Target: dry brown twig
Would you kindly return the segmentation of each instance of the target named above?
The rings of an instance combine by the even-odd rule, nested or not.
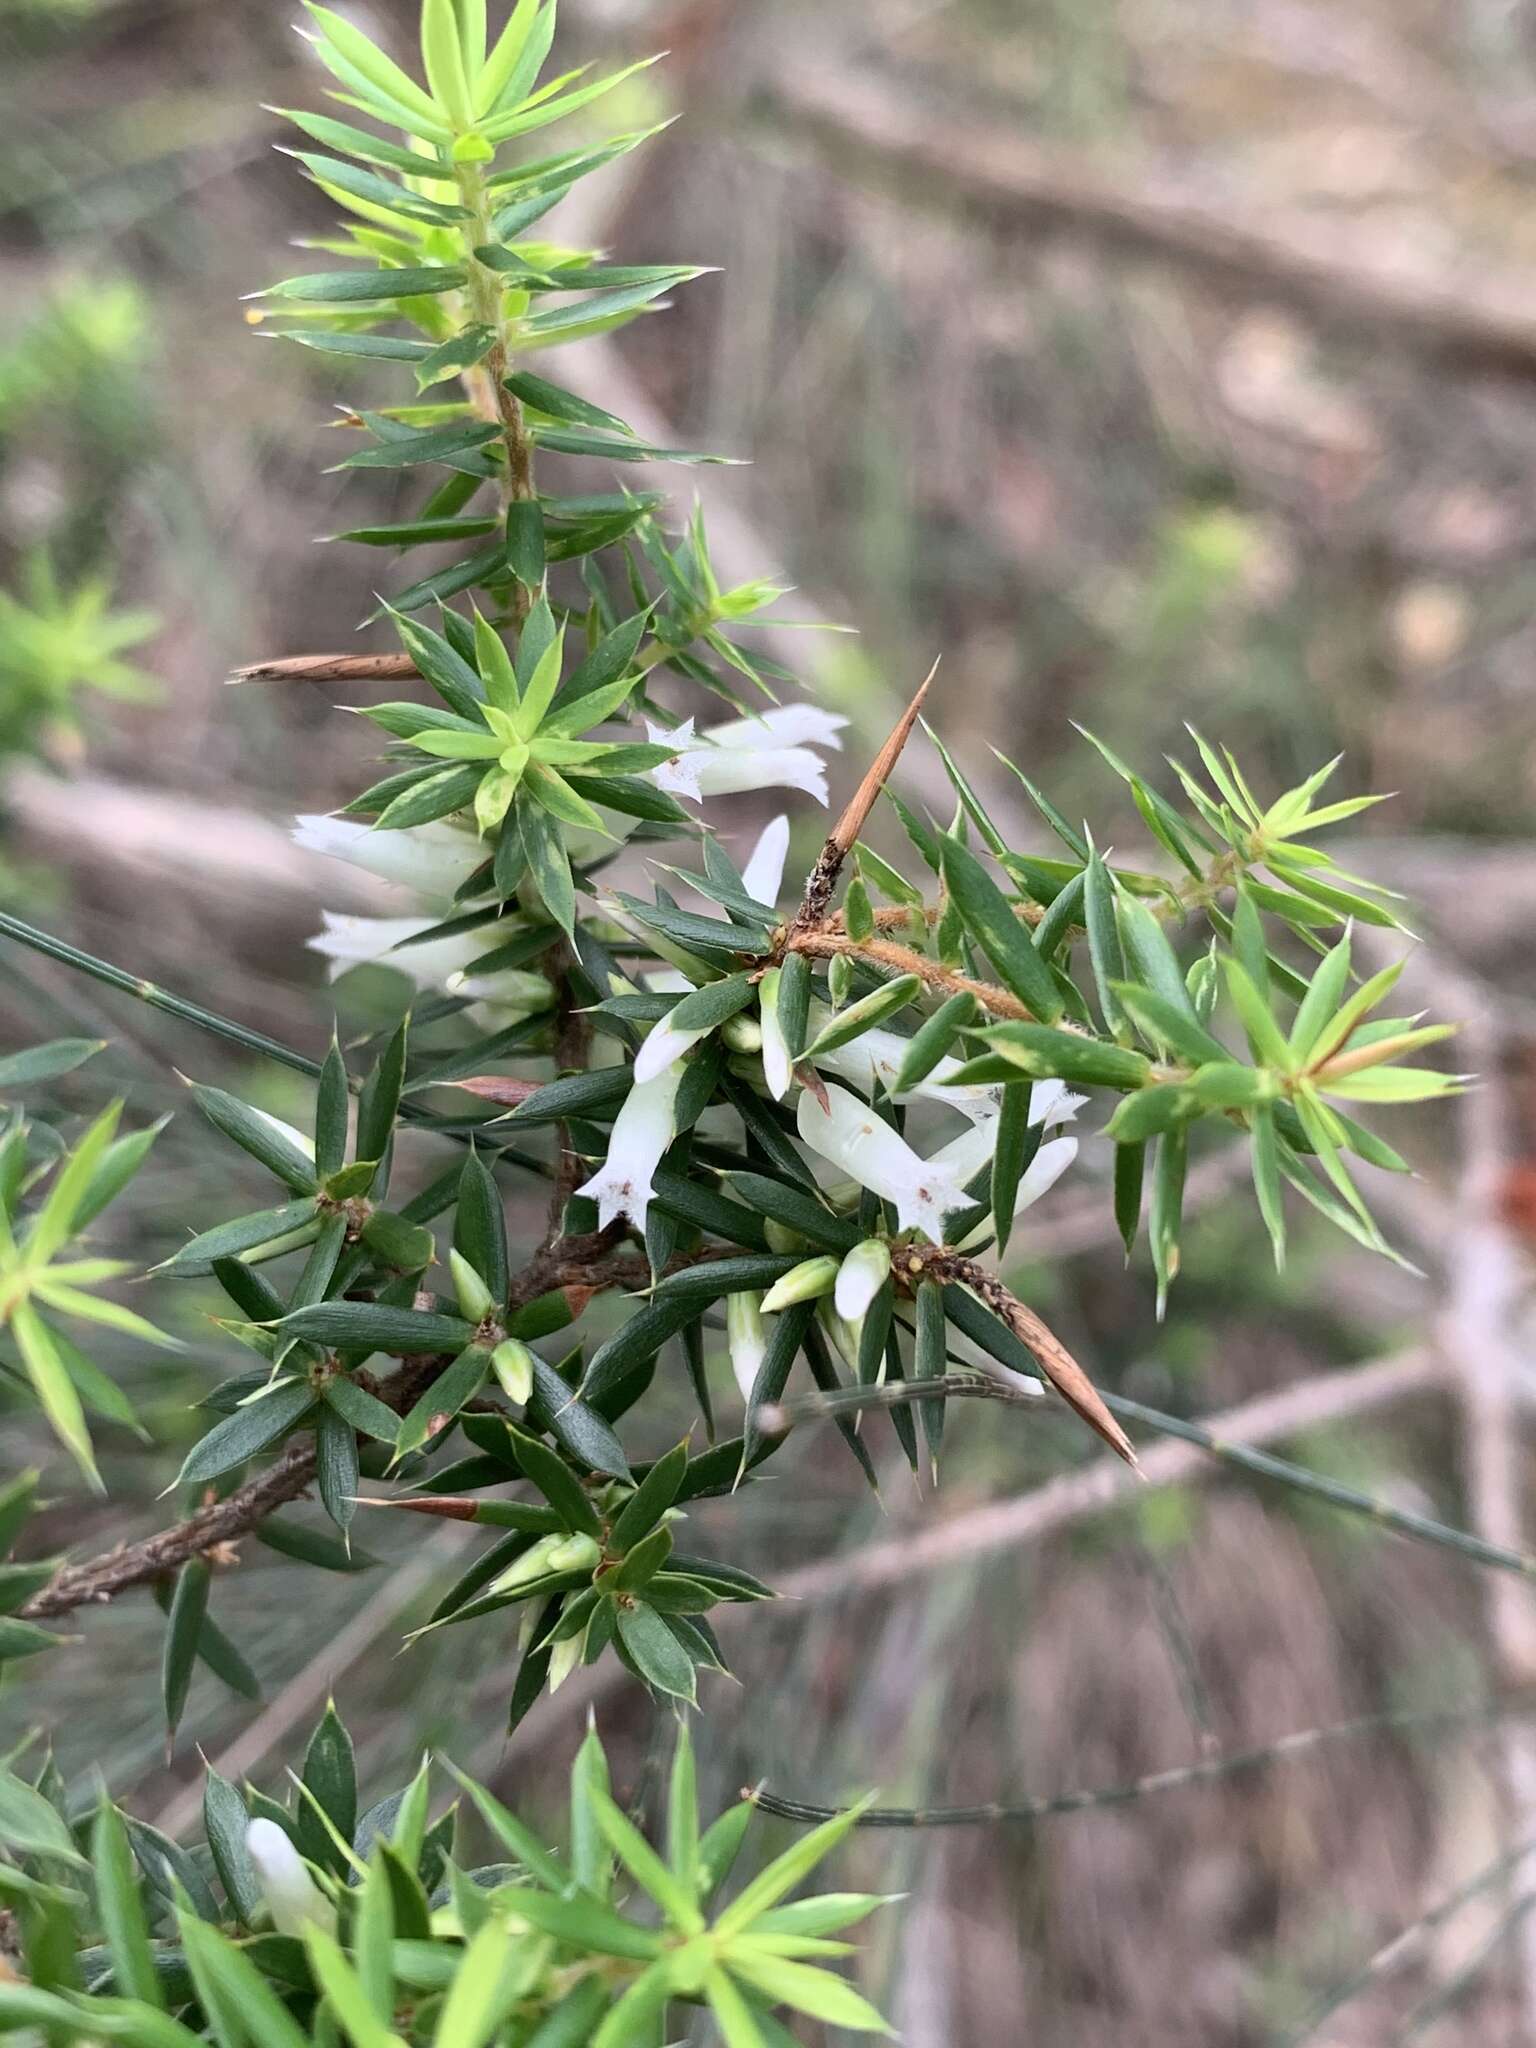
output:
[[[313,654],[266,660],[235,669],[228,679],[231,684],[292,681],[322,683],[415,679],[420,675],[413,658],[407,654],[382,652],[363,654]]]
[[[827,837],[806,884],[803,900],[790,927],[791,935],[812,930],[822,924],[844,862],[858,838],[876,800],[897,763],[919,715],[940,663],[936,660]]]

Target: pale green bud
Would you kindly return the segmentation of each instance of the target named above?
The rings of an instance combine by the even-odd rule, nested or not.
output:
[[[782,1254],[804,1250],[807,1241],[801,1233],[773,1218],[765,1218],[764,1223],[765,1239],[771,1251]]]
[[[568,1540],[556,1533],[539,1538],[493,1581],[487,1590],[493,1594],[512,1591],[549,1575],[555,1568],[551,1562],[552,1553]]]
[[[462,971],[449,976],[446,985],[450,993],[468,1000],[481,1001],[522,1013],[538,1013],[553,1007],[558,993],[547,977],[527,970],[505,969],[483,976],[475,976]]]
[[[762,1308],[765,1313],[777,1312],[796,1304],[816,1299],[832,1290],[835,1285],[838,1271],[838,1259],[828,1255],[820,1255],[803,1261],[778,1280],[763,1297]]]
[[[547,1677],[548,1691],[555,1693],[582,1660],[585,1632],[579,1632],[554,1644],[551,1649]]]
[[[559,1540],[555,1549],[549,1553],[548,1568],[556,1573],[592,1569],[600,1562],[602,1554],[601,1548],[596,1539],[587,1533],[577,1533]]]
[[[749,1400],[766,1351],[766,1341],[761,1312],[761,1297],[753,1289],[734,1291],[726,1297],[726,1319],[728,1350],[733,1373],[744,1400]]]
[[[448,1257],[449,1268],[453,1279],[460,1312],[467,1321],[478,1325],[489,1315],[494,1305],[493,1298],[484,1280],[465,1257],[458,1250],[450,1250]]]
[[[858,1325],[845,1320],[837,1311],[831,1298],[823,1297],[817,1304],[817,1316],[830,1341],[852,1374],[857,1376],[860,1362],[860,1338]]]
[[[762,1027],[756,1018],[744,1012],[729,1018],[721,1029],[721,1035],[728,1047],[734,1052],[751,1055],[760,1052],[764,1043]]]
[[[532,1393],[534,1356],[526,1345],[515,1339],[508,1339],[496,1346],[491,1356],[492,1369],[502,1389],[511,1401],[518,1405],[526,1404]]]
[[[836,1312],[848,1323],[858,1324],[889,1277],[891,1266],[889,1246],[883,1239],[868,1239],[856,1246],[845,1256],[839,1269],[835,1292]]]

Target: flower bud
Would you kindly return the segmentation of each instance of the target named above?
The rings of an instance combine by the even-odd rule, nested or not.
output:
[[[857,1245],[845,1256],[839,1269],[835,1289],[835,1305],[838,1315],[851,1324],[857,1324],[863,1317],[877,1294],[888,1278],[891,1266],[889,1246],[883,1239],[871,1238]]]
[[[555,1693],[581,1661],[585,1637],[584,1630],[555,1643],[551,1648],[547,1676],[547,1686],[551,1694]]]
[[[539,1013],[554,1006],[557,991],[547,977],[526,970],[504,969],[480,977],[463,970],[448,975],[446,985],[448,992],[465,999],[490,1003],[519,1013]]]
[[[721,1030],[722,1039],[732,1051],[750,1055],[761,1051],[764,1041],[762,1027],[756,1018],[746,1013],[739,1013],[726,1021]]]
[[[307,1924],[334,1933],[336,1910],[317,1885],[306,1864],[282,1827],[270,1819],[256,1818],[247,1825],[246,1845],[276,1932],[288,1936],[301,1936]]]
[[[763,1297],[762,1308],[765,1313],[777,1312],[796,1304],[815,1299],[833,1290],[838,1272],[838,1261],[830,1255],[821,1255],[803,1261],[778,1280]]]
[[[465,1319],[474,1324],[480,1324],[494,1307],[494,1300],[483,1278],[459,1251],[451,1249],[448,1255],[449,1268],[454,1282],[459,1309]]]
[[[779,995],[783,971],[775,966],[765,973],[759,986],[759,1008],[762,1036],[761,1050],[764,1075],[770,1092],[775,1100],[782,1100],[790,1088],[793,1077],[793,1066],[779,1013]]]
[[[515,1339],[506,1339],[494,1349],[491,1356],[492,1369],[503,1391],[516,1405],[524,1405],[530,1397],[533,1384],[533,1355],[526,1345]]]
[[[600,1562],[602,1554],[600,1545],[590,1534],[577,1533],[558,1540],[556,1546],[548,1555],[548,1569],[554,1572],[582,1571],[592,1569]]]
[[[726,1297],[726,1319],[728,1350],[733,1373],[744,1400],[749,1401],[766,1351],[766,1342],[761,1313],[761,1297],[753,1290],[746,1289],[733,1292]]]
[[[496,1578],[486,1590],[492,1594],[511,1592],[549,1575],[554,1568],[550,1561],[552,1552],[559,1548],[567,1539],[557,1534],[550,1534],[538,1539]]]
[[[817,1303],[817,1317],[831,1343],[851,1373],[857,1378],[860,1362],[860,1335],[858,1325],[844,1319],[837,1311],[832,1298],[824,1297]]]
[[[764,1233],[769,1249],[775,1253],[784,1254],[805,1250],[807,1241],[802,1233],[774,1218],[764,1218]]]

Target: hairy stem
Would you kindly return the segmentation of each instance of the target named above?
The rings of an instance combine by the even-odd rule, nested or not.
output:
[[[788,931],[783,948],[823,960],[841,954],[864,959],[896,975],[915,974],[928,986],[947,994],[968,993],[993,1015],[1012,1021],[1037,1021],[1027,1006],[1009,991],[962,974],[909,947],[879,937],[856,941],[844,932],[823,927]]]

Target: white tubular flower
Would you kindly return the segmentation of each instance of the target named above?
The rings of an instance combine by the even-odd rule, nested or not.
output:
[[[793,1077],[793,1066],[779,1016],[777,999],[782,971],[776,967],[765,972],[759,990],[759,1011],[763,1035],[761,1054],[765,1079],[775,1101],[782,1101],[790,1088]]]
[[[901,1229],[919,1228],[935,1242],[942,1242],[944,1218],[969,1206],[964,1183],[970,1176],[951,1160],[925,1161],[892,1129],[848,1091],[834,1085],[827,1090],[829,1108],[824,1112],[809,1089],[802,1093],[798,1109],[798,1134],[811,1149],[896,1208]],[[983,1134],[967,1133],[967,1140]]]
[[[306,943],[328,959],[328,979],[334,981],[354,966],[371,964],[390,968],[406,976],[417,989],[447,992],[519,1012],[533,1012],[550,1006],[555,995],[546,977],[514,968],[475,978],[465,973],[470,964],[490,951],[492,942],[484,932],[463,932],[417,944],[406,943],[440,922],[432,916],[388,918],[345,914],[322,910],[323,929]]]
[[[643,1230],[652,1193],[654,1173],[675,1132],[675,1099],[682,1073],[681,1065],[673,1064],[651,1080],[634,1086],[614,1121],[606,1162],[577,1192],[596,1201],[601,1228],[622,1216]]]
[[[854,1247],[844,1258],[838,1272],[834,1295],[836,1314],[850,1325],[858,1325],[890,1275],[891,1263],[889,1247],[883,1239],[867,1239]]]
[[[781,885],[790,840],[790,824],[787,815],[779,814],[764,828],[742,872],[747,894],[754,901],[770,908],[776,905]]]
[[[1042,1198],[1077,1158],[1078,1140],[1072,1137],[1062,1137],[1043,1143],[1021,1178],[1015,1200],[1014,1213],[1015,1219]],[[958,1249],[965,1250],[990,1235],[992,1223],[989,1217],[983,1221],[963,1240]]]
[[[670,1018],[663,1018],[653,1025],[638,1050],[634,1064],[634,1080],[637,1086],[643,1086],[677,1066],[690,1048],[717,1028],[711,1025],[696,1030],[680,1029],[671,1024]]]
[[[353,966],[379,963],[403,973],[420,989],[439,989],[488,949],[484,938],[466,932],[413,946],[404,943],[441,921],[434,916],[392,917],[357,916],[322,910],[323,929],[306,943],[328,959],[328,979],[334,980]]]
[[[749,1401],[768,1346],[762,1318],[760,1295],[751,1289],[731,1292],[726,1298],[726,1321],[728,1352],[733,1373],[744,1401]]]
[[[698,803],[708,798],[779,786],[800,790],[825,806],[829,796],[823,762],[808,742],[837,746],[836,733],[847,721],[808,705],[784,706],[755,718],[740,719],[696,735],[692,718],[669,730],[646,724],[652,742],[677,748],[674,758],[651,769],[651,778],[663,791]]]
[[[777,748],[813,746],[841,752],[841,732],[850,722],[848,718],[807,702],[779,706],[712,728],[707,736],[716,746],[760,751],[766,744]]]
[[[451,904],[460,885],[482,864],[485,854],[475,837],[439,820],[398,831],[378,831],[356,820],[308,813],[296,817],[291,837],[300,848],[335,858],[435,902]]]
[[[873,1093],[877,1085],[888,1089],[896,1077],[910,1041],[877,1026],[847,1044],[816,1057],[816,1069],[830,1071],[865,1092]],[[993,1086],[969,1085],[955,1087],[943,1085],[962,1063],[945,1055],[919,1084],[892,1099],[902,1104],[921,1097],[947,1104],[978,1124],[990,1121],[999,1111],[999,1090]],[[809,1033],[813,1038],[832,1015],[820,1003],[812,1005]]]
[[[335,1908],[322,1892],[287,1834],[276,1822],[259,1817],[248,1824],[245,1845],[257,1875],[275,1930],[284,1936],[301,1937],[306,1926],[312,1925],[333,1934],[336,1923]]]
[[[1048,1131],[1074,1119],[1078,1111],[1087,1101],[1087,1097],[1069,1092],[1064,1082],[1059,1079],[1048,1079],[1032,1084],[1029,1123]]]

